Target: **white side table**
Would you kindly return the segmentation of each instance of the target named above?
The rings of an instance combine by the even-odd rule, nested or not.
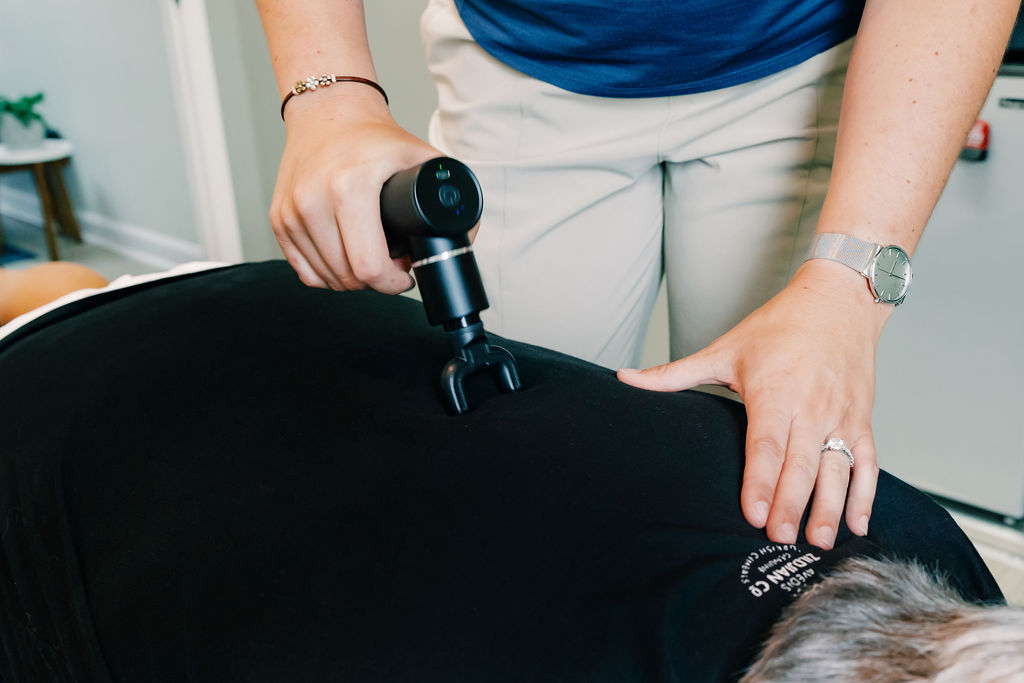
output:
[[[61,234],[81,242],[81,233],[62,176],[62,169],[70,160],[74,146],[68,141],[60,139],[46,139],[41,146],[24,149],[11,149],[0,143],[0,174],[25,170],[31,171],[39,196],[50,260],[58,260],[55,221],[59,224]],[[3,232],[0,224],[0,251],[3,246]]]

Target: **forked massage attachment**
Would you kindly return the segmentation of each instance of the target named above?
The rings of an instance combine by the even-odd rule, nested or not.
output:
[[[515,358],[504,348],[489,344],[479,313],[489,305],[468,235],[469,230],[479,221],[482,209],[482,195],[479,183],[468,167],[455,159],[440,157],[393,175],[384,185],[381,194],[381,217],[392,258],[409,254],[429,323],[442,326],[449,346],[454,356],[443,369],[441,375],[442,397],[449,412],[457,415],[470,411],[471,403],[466,391],[466,377],[478,372],[489,371],[501,392],[517,391],[521,385]]]

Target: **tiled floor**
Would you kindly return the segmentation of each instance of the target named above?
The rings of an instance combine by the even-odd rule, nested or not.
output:
[[[958,509],[950,510],[978,548],[1011,603],[1024,606],[1024,530],[1012,528],[984,516]],[[160,269],[121,256],[109,250],[89,244],[78,244],[65,238],[59,238],[59,247],[62,258],[88,265],[109,279],[125,274],[138,274],[152,272]],[[4,218],[3,225],[6,239],[12,244],[38,255],[35,259],[16,262],[7,266],[15,270],[46,261],[46,242],[40,229],[10,218]],[[663,291],[656,308],[644,353],[644,367],[663,362],[668,359],[667,324]]]

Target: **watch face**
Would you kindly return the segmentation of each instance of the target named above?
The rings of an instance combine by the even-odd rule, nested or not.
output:
[[[881,302],[898,304],[902,302],[909,288],[912,277],[911,264],[908,256],[904,250],[896,246],[887,246],[882,249],[875,259],[871,282],[876,298]]]

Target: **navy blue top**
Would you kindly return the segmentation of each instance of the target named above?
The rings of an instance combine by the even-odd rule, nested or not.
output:
[[[754,80],[793,66],[855,35],[865,1],[861,0],[631,0],[612,3],[601,0],[454,0],[465,25],[482,48],[507,65],[529,75],[568,90],[584,94],[617,97],[650,97],[707,91]]]

